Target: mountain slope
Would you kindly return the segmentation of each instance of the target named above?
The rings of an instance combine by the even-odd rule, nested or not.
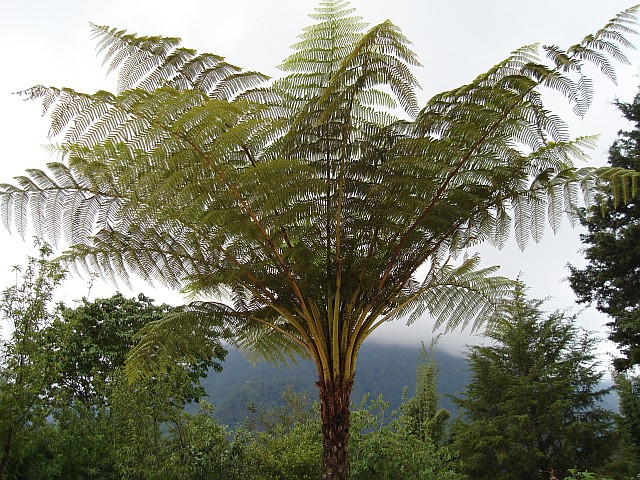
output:
[[[259,409],[282,404],[282,394],[289,384],[297,392],[308,392],[313,400],[316,396],[316,373],[311,361],[301,360],[290,368],[277,368],[265,363],[260,363],[254,366],[236,350],[230,349],[223,365],[223,371],[219,373],[212,373],[202,382],[208,395],[207,400],[215,406],[214,417],[223,424],[233,426],[242,421],[248,414],[247,407],[250,403]],[[395,346],[371,342],[362,347],[358,362],[357,373],[352,396],[352,401],[357,404],[367,392],[374,398],[381,394],[390,404],[390,410],[397,409],[401,402],[403,390],[407,386],[407,395],[412,396],[415,390],[415,369],[417,365],[419,347]],[[464,358],[437,351],[435,357],[440,367],[438,382],[438,392],[442,395],[456,395],[463,391],[468,379],[468,369]],[[441,406],[451,410],[455,408],[447,397],[442,397]]]

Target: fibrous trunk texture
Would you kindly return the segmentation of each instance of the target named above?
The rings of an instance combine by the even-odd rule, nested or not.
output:
[[[322,428],[323,452],[323,480],[347,480],[349,476],[349,457],[350,395],[353,384],[353,380],[342,382],[337,385],[327,384],[321,379],[317,384],[319,389],[320,397]]]

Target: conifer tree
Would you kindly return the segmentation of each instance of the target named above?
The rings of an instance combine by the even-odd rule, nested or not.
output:
[[[602,466],[614,448],[613,415],[598,404],[608,390],[598,388],[604,372],[598,368],[594,353],[594,339],[575,326],[574,319],[561,312],[545,314],[541,309],[542,301],[526,299],[523,292],[517,292],[507,320],[486,333],[487,345],[472,346],[468,356],[472,377],[463,395],[455,401],[461,408],[464,421],[457,422],[454,428],[454,446],[459,450],[463,471],[473,479],[546,480],[553,471],[561,479],[572,468],[592,471]]]
[[[611,194],[603,192],[603,200],[609,204],[605,210],[596,207],[581,210],[580,222],[588,231],[580,236],[588,265],[581,269],[570,266],[570,284],[577,296],[579,302],[586,303],[594,302],[598,310],[610,316],[612,320],[607,325],[612,329],[609,337],[621,349],[622,356],[613,360],[616,370],[621,371],[640,364],[640,202],[635,197],[622,204],[617,204]],[[613,167],[640,170],[640,94],[630,103],[617,104],[626,119],[635,124],[633,131],[619,131],[619,137],[609,149],[609,164]]]
[[[581,187],[587,195],[603,183],[615,185],[614,192],[631,189],[638,174],[603,168],[575,168],[573,161],[584,156],[594,138],[570,139],[565,122],[545,107],[543,89],[557,90],[573,104],[576,114],[584,116],[592,98],[592,84],[584,69],[591,63],[615,81],[614,60],[623,61],[635,20],[633,8],[619,14],[593,35],[568,48],[535,45],[519,49],[467,85],[436,95],[422,107],[417,104],[416,57],[398,27],[387,21],[369,28],[343,0],[323,0],[311,17],[317,22],[304,30],[292,54],[280,65],[285,75],[268,83],[265,75],[232,66],[219,56],[180,47],[178,38],[136,36],[114,28],[94,26],[94,33],[110,71],[118,71],[117,92],[80,93],[72,89],[37,86],[23,92],[27,98],[41,100],[51,119],[51,135],[62,140],[56,149],[62,158],[44,170],[33,170],[0,190],[3,223],[24,234],[29,218],[36,231],[55,243],[62,234],[71,246],[61,260],[114,280],[134,274],[198,296],[184,311],[147,326],[127,365],[131,379],[181,359],[205,358],[219,335],[225,334],[250,355],[284,363],[297,353],[311,357],[317,369],[323,431],[324,479],[348,478],[349,403],[360,345],[383,323],[407,316],[411,322],[429,313],[436,327],[477,327],[500,317],[514,282],[493,275],[496,268],[479,268],[479,257],[457,259],[467,248],[486,241],[502,246],[514,224],[517,242],[524,247],[529,239],[540,240],[547,219],[555,230],[566,211],[573,211]]]
[[[428,351],[423,344],[419,352],[419,362],[416,368],[416,388],[415,395],[404,402],[401,408],[401,419],[408,432],[426,442],[431,442],[436,445],[442,445],[446,438],[448,421],[451,413],[447,410],[439,407],[439,396],[437,392],[437,383],[439,368],[435,361],[434,355],[435,347],[435,342]]]

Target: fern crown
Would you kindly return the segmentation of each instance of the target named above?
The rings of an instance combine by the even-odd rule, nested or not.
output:
[[[572,103],[576,114],[584,116],[592,100],[592,82],[584,70],[590,63],[615,82],[614,62],[625,62],[637,6],[619,14],[596,33],[565,49],[555,46],[527,46],[519,49],[468,84],[436,95],[423,106],[417,105],[415,68],[419,63],[407,38],[389,21],[370,27],[343,0],[322,0],[281,69],[283,75],[276,79],[226,63],[223,57],[182,47],[178,38],[137,36],[118,29],[93,25],[93,34],[109,71],[117,72],[117,91],[86,94],[67,88],[34,86],[21,94],[41,102],[51,121],[51,136],[59,140],[59,159],[44,170],[31,170],[0,190],[3,223],[23,236],[30,224],[37,234],[56,244],[62,237],[71,247],[61,256],[70,266],[126,281],[130,273],[197,295],[198,300],[174,315],[149,327],[134,356],[140,364],[208,348],[215,335],[223,332],[248,351],[275,361],[286,360],[289,351],[312,355],[324,376],[353,372],[358,347],[379,324],[402,316],[412,322],[426,313],[450,329],[470,325],[476,328],[503,315],[515,283],[494,275],[495,268],[480,268],[478,257],[453,259],[481,241],[502,246],[512,230],[520,247],[540,239],[548,222],[555,231],[567,214],[571,222],[581,192],[589,202],[598,188],[611,188],[621,201],[636,193],[639,174],[618,169],[576,168],[573,163],[595,144],[593,137],[572,139],[565,122],[545,106],[544,89],[558,91]]]

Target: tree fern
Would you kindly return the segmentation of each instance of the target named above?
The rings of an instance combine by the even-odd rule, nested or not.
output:
[[[41,103],[51,119],[51,135],[61,142],[53,148],[60,157],[45,170],[31,170],[0,190],[3,225],[24,235],[29,225],[53,243],[63,236],[70,246],[61,258],[73,268],[97,272],[114,281],[125,279],[132,273],[198,297],[195,303],[144,330],[127,366],[132,377],[210,348],[212,340],[223,334],[250,355],[284,363],[301,353],[312,357],[317,367],[324,428],[325,478],[345,478],[348,402],[360,345],[380,324],[400,317],[415,321],[430,314],[436,326],[478,328],[501,317],[515,282],[496,276],[494,268],[481,268],[478,257],[464,258],[465,250],[486,240],[501,247],[513,229],[519,246],[540,240],[548,222],[555,231],[566,215],[570,222],[581,192],[589,203],[595,191],[608,185],[621,202],[636,194],[639,173],[631,171],[573,166],[593,144],[593,137],[571,139],[566,123],[546,107],[544,89],[560,92],[574,107],[575,114],[584,115],[593,98],[593,83],[585,72],[589,63],[615,81],[614,62],[625,61],[636,8],[621,13],[593,35],[568,48],[534,45],[521,48],[468,84],[437,95],[420,108],[417,103],[418,81],[411,70],[419,64],[406,37],[389,21],[369,28],[344,1],[322,1],[289,57],[280,65],[284,76],[267,83],[267,76],[227,64],[222,57],[182,48],[177,38],[141,37],[113,28],[94,26],[94,35],[110,71],[117,72],[117,92],[86,94],[71,89],[35,86],[22,94]]]

